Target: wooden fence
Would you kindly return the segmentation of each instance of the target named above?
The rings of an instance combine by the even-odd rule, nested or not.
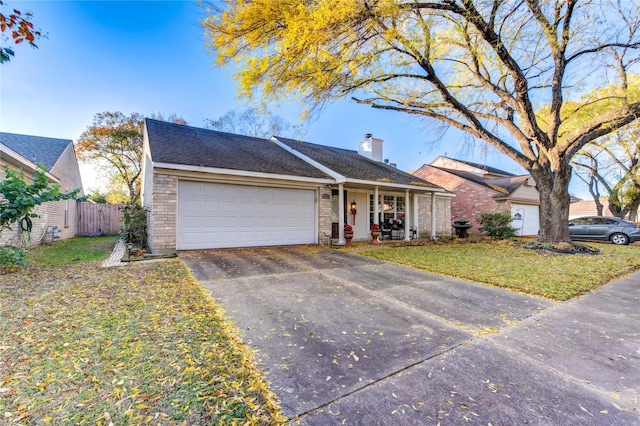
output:
[[[123,214],[121,210],[122,205],[108,204],[77,203],[77,236],[116,235],[120,233],[120,227]]]

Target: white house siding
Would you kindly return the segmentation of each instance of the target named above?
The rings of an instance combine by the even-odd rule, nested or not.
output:
[[[539,193],[536,186],[531,186],[526,184],[521,186],[512,193],[509,198],[513,200],[517,200],[528,201],[534,204],[539,204]]]
[[[512,222],[512,227],[516,229],[518,236],[536,236],[539,232],[539,206],[525,204],[511,203],[511,215],[513,219]]]

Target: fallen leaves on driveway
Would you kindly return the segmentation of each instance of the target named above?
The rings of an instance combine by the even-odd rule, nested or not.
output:
[[[2,277],[0,293],[0,416],[6,423],[71,424],[231,424],[282,424],[287,421],[281,414],[274,394],[269,391],[262,372],[256,368],[252,352],[241,344],[237,329],[226,320],[223,311],[195,281],[179,260],[169,260],[159,263],[140,263],[121,268],[101,269],[95,264],[58,268],[29,268]]]

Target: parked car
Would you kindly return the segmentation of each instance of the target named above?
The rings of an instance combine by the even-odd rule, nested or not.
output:
[[[574,219],[569,221],[569,229],[570,237],[575,240],[594,240],[609,241],[614,244],[625,245],[636,241],[640,241],[640,225],[635,224],[618,218],[610,217],[593,216],[591,217],[585,217]]]

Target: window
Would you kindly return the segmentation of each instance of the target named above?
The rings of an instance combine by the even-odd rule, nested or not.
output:
[[[618,222],[612,219],[602,218],[594,218],[592,224],[595,225],[617,225]]]
[[[383,224],[389,224],[396,220],[404,221],[406,209],[405,197],[401,196],[386,195],[382,196],[379,196],[378,205],[379,219],[378,223]],[[370,223],[374,223],[374,196],[370,194],[369,201],[369,217]]]

